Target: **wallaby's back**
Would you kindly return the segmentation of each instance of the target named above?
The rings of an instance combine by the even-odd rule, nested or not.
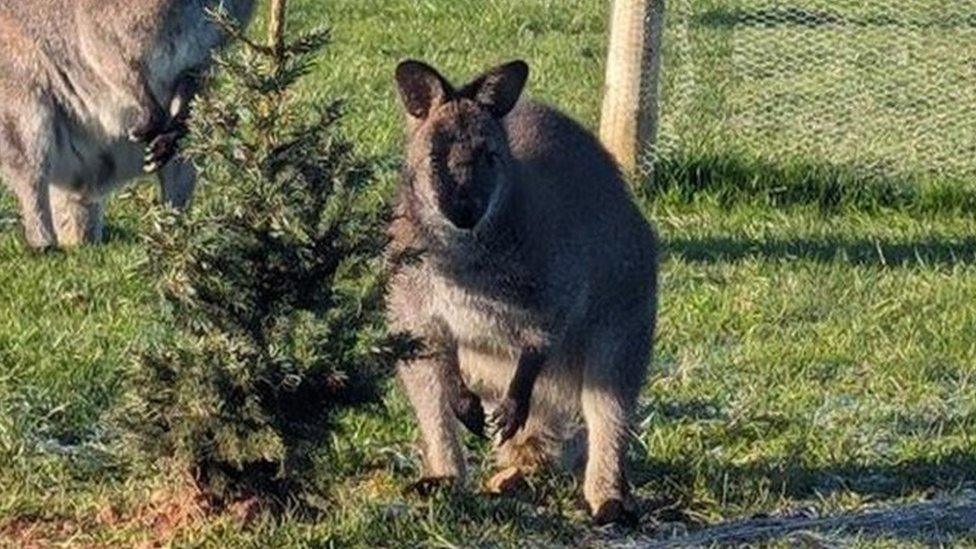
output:
[[[557,291],[571,291],[577,298],[596,297],[596,302],[587,307],[587,316],[618,298],[621,305],[652,296],[655,279],[655,237],[636,205],[614,161],[592,134],[576,122],[551,107],[530,101],[522,101],[504,120],[512,152],[521,170],[517,202],[524,234],[532,251],[526,259],[538,263],[538,272],[545,273]]]

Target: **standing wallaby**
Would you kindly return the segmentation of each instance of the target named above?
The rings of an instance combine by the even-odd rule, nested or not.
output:
[[[623,468],[630,416],[645,377],[652,343],[656,310],[656,238],[637,208],[613,160],[589,132],[552,108],[519,99],[529,72],[520,60],[498,67],[457,89],[434,69],[418,61],[404,61],[396,69],[396,81],[409,118],[404,180],[391,233],[394,254],[416,250],[417,260],[398,264],[388,300],[391,328],[413,334],[423,342],[424,351],[398,364],[398,374],[415,411],[423,440],[424,482],[460,480],[464,473],[464,460],[457,437],[455,416],[478,428],[480,399],[489,404],[499,436],[496,450],[502,465],[529,470],[553,460],[567,444],[580,413],[585,421],[588,451],[583,492],[597,523],[633,519]]]
[[[110,190],[146,171],[159,169],[164,200],[179,208],[186,204],[196,183],[192,165],[172,158],[178,138],[185,132],[184,121],[191,98],[196,91],[196,75],[207,66],[212,51],[224,38],[206,11],[223,7],[232,19],[243,25],[250,18],[254,0],[0,0],[0,175],[19,200],[26,239],[31,247],[69,246],[101,239],[103,199]]]

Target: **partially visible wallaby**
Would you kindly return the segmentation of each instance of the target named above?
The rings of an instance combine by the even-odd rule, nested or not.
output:
[[[33,248],[74,245],[101,239],[102,200],[110,190],[144,172],[159,169],[164,200],[180,208],[187,203],[196,181],[190,164],[171,158],[184,127],[188,104],[196,90],[196,74],[207,65],[212,51],[224,38],[205,11],[222,7],[241,25],[251,17],[253,0],[5,0],[0,5],[0,175],[19,200],[26,239]]]
[[[422,436],[426,483],[440,478],[453,483],[464,476],[464,460],[457,437],[455,414],[478,423],[467,387],[490,406],[502,432],[497,452],[502,465],[531,469],[552,460],[565,446],[580,413],[585,421],[588,451],[583,493],[597,522],[633,519],[623,467],[630,415],[646,375],[656,315],[656,238],[637,208],[613,160],[589,132],[551,107],[519,100],[529,69],[520,61],[502,65],[457,89],[429,65],[408,60],[397,67],[396,80],[408,117],[405,173],[396,218],[391,227],[393,251],[419,250],[417,261],[403,262],[394,276],[388,303],[391,326],[422,338],[426,351],[398,364],[398,374],[414,407]]]

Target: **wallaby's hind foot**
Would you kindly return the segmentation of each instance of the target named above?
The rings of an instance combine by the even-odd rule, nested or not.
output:
[[[592,512],[594,523],[599,526],[610,524],[619,524],[625,526],[632,527],[637,526],[639,519],[639,515],[632,499],[628,498],[627,500],[613,499],[607,500],[601,504],[599,508]]]
[[[40,252],[56,247],[56,239],[51,222],[49,212],[45,212],[44,215],[39,215],[31,209],[21,207],[21,218],[23,226],[23,233],[24,241],[30,249]]]
[[[442,477],[424,477],[416,481],[409,484],[403,491],[404,495],[417,495],[423,497],[428,497],[438,492],[457,489],[460,484],[460,479],[452,476],[446,476]]]

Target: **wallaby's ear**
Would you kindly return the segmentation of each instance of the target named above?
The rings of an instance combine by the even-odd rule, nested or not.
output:
[[[515,106],[522,92],[528,78],[529,68],[524,61],[516,60],[494,68],[484,74],[462,88],[458,95],[471,99],[479,103],[489,110],[497,118],[502,118]]]
[[[419,119],[426,119],[433,107],[449,100],[454,93],[452,85],[432,67],[422,62],[414,60],[405,60],[398,65],[395,72],[395,76],[401,99],[408,113],[413,117]]]

